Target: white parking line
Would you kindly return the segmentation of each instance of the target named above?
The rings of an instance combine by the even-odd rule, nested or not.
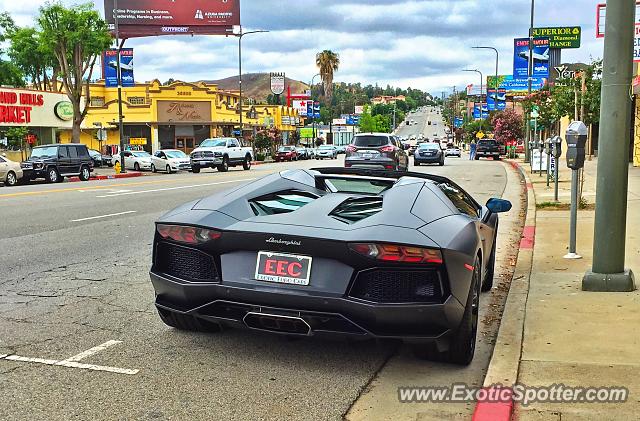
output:
[[[102,371],[120,374],[135,375],[140,371],[136,369],[127,369],[123,368],[82,363],[78,362],[79,361],[106,349],[111,346],[121,343],[121,341],[110,340],[100,345],[63,360],[58,360],[38,358],[26,357],[16,355],[0,354],[0,360],[5,360],[19,362],[35,363],[53,366],[58,366],[70,368],[76,368],[97,371]]]
[[[111,217],[124,215],[129,214],[135,213],[138,211],[124,211],[126,212],[122,212],[104,215],[97,216],[78,219],[72,220],[69,222],[81,222],[91,220],[106,218]]]
[[[98,198],[108,198],[122,196],[134,195],[175,190],[193,188],[202,187],[225,184],[234,183],[246,182],[255,180],[255,178],[248,178],[246,179],[241,179],[201,184],[183,186],[145,190],[110,194],[95,196]]]

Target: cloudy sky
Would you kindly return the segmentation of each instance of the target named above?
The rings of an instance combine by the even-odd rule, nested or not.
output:
[[[495,57],[493,51],[471,50],[474,45],[494,46],[500,51],[500,74],[512,74],[513,38],[528,36],[530,0],[296,0],[241,0],[243,30],[264,29],[270,33],[251,35],[243,38],[243,72],[285,71],[288,77],[308,82],[317,71],[315,67],[315,53],[329,48],[340,54],[341,64],[336,81],[357,82],[419,88],[434,93],[479,82],[476,74],[460,72],[464,68],[476,68],[487,74],[494,73]],[[237,74],[237,39],[207,36],[166,36],[127,41],[135,49],[136,81],[171,78],[185,80],[217,79]],[[603,41],[595,38],[596,4],[603,0],[536,0],[535,26],[565,26],[578,25],[583,27],[582,48],[563,51],[563,62],[589,61],[591,57],[602,57]],[[42,0],[0,0],[0,10],[9,11],[20,25],[31,25]],[[103,13],[103,1],[96,1],[96,7]],[[119,0],[121,8],[127,0]]]

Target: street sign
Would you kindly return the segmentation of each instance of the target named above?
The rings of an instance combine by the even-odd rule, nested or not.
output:
[[[275,95],[280,95],[284,92],[285,88],[285,73],[270,73],[270,86],[271,92]]]
[[[581,44],[581,26],[573,26],[569,27],[555,27],[533,28],[533,37],[549,37],[549,47],[553,49],[567,49],[580,48]]]
[[[129,144],[132,145],[146,145],[147,143],[147,138],[130,138],[129,140]]]
[[[540,118],[539,117],[539,107],[537,106],[533,106],[533,109],[531,113],[531,117],[534,119]]]
[[[485,135],[482,131],[480,131],[476,134],[476,138],[481,139],[482,139],[486,136]]]

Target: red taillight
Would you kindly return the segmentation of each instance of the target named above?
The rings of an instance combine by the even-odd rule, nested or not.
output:
[[[389,152],[394,152],[396,149],[396,147],[392,145],[388,145],[383,147],[379,150],[382,152],[388,153]]]
[[[353,145],[349,145],[345,148],[346,152],[350,153],[358,151],[357,150],[357,148]]]
[[[407,246],[388,244],[362,243],[354,243],[349,245],[350,249],[361,255],[383,261],[390,262],[415,263],[428,263],[443,264],[442,251],[435,249]]]
[[[167,239],[171,239],[178,242],[189,244],[199,244],[207,242],[211,240],[216,240],[221,237],[222,233],[218,231],[203,228],[175,225],[171,225],[157,224],[157,233],[163,238]]]

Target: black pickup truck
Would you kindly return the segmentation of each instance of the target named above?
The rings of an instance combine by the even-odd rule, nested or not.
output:
[[[494,140],[488,139],[486,140],[480,140],[477,144],[475,158],[475,160],[479,160],[480,157],[491,157],[495,160],[500,160],[501,148],[499,144]]]

